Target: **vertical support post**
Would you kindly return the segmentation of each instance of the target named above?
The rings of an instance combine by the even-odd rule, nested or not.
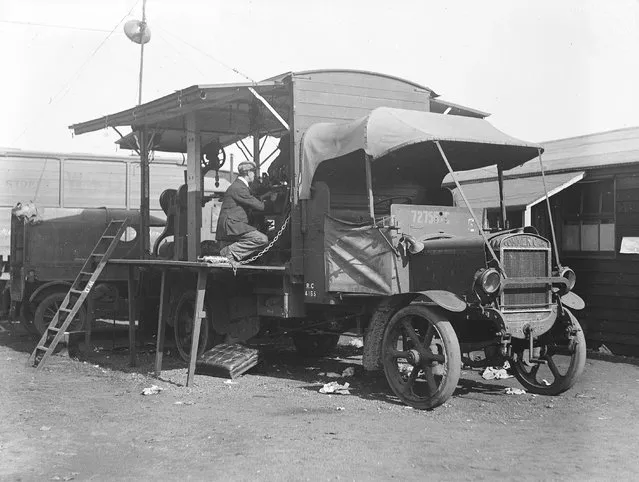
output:
[[[206,314],[204,311],[204,301],[206,290],[208,271],[204,269],[198,269],[197,290],[195,304],[191,347],[188,373],[187,378],[187,387],[191,386],[195,369],[199,344],[199,338],[201,329],[201,325],[203,318],[206,322]]]
[[[201,155],[200,134],[195,113],[191,113],[186,116],[187,137],[186,135],[187,149],[187,261],[196,261],[199,254],[202,219],[202,207],[201,202],[202,198],[201,185],[202,187],[201,170]]]
[[[161,373],[163,353],[165,338],[166,317],[169,305],[169,286],[167,282],[167,269],[163,269],[161,276],[160,299],[158,318],[158,320],[156,354],[155,371],[155,376],[159,377]]]
[[[260,105],[258,100],[254,99],[249,108],[249,114],[250,130],[253,142],[252,157],[256,167],[255,176],[258,180],[260,176],[260,155],[259,136],[260,114],[259,109]]]
[[[149,215],[149,172],[148,149],[148,137],[146,127],[139,131],[138,135],[140,146],[140,180],[141,184],[140,211],[140,230],[139,234],[140,252],[140,259],[146,259],[150,250]]]
[[[235,154],[231,153],[229,155],[229,181],[231,184],[234,180],[233,176],[234,164],[234,155]]]
[[[372,186],[371,161],[370,155],[365,154],[365,160],[366,182],[366,186],[368,195],[369,207],[369,214],[371,218],[372,223],[375,224],[374,202]]]
[[[95,318],[94,312],[95,308],[93,293],[89,293],[86,299],[87,305],[87,314],[86,321],[87,325],[85,331],[85,346],[88,353],[92,353],[92,343],[91,339],[93,322]]]
[[[135,284],[135,267],[131,264],[128,268],[128,291],[129,331],[129,366],[136,366],[136,347],[135,332],[136,302],[135,297],[136,293]]]
[[[500,162],[497,165],[498,177],[499,195],[501,226],[504,229],[508,229],[507,222],[507,215],[505,203],[504,188],[504,177],[503,168]]]
[[[253,162],[255,163],[256,169],[255,179],[258,180],[260,176],[260,143],[259,132],[253,132]]]

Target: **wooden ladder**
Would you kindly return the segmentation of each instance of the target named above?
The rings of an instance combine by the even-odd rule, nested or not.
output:
[[[123,220],[112,220],[88,257],[56,313],[29,358],[29,363],[38,371],[42,368],[46,361],[50,357],[85,300],[90,293],[95,283],[116,247],[128,224],[128,219]]]

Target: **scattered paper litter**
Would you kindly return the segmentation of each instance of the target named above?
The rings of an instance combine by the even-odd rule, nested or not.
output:
[[[341,375],[337,373],[333,372],[321,372],[317,374],[320,376],[325,376],[329,378],[337,378],[341,377]]]
[[[144,388],[142,392],[141,391],[142,395],[150,395],[157,394],[164,389],[156,385],[152,385],[151,387]]]
[[[524,389],[518,388],[513,388],[509,387],[505,389],[505,393],[507,394],[514,395],[519,395],[526,394],[526,392]]]
[[[227,380],[222,383],[224,383],[230,385],[238,384],[238,382],[231,380]]]
[[[545,379],[542,379],[542,383],[547,386],[550,386],[551,384],[550,382]]]
[[[51,427],[49,426],[43,426],[38,430],[43,431],[47,431],[51,430]]]
[[[486,380],[499,379],[506,379],[514,377],[506,372],[505,368],[486,367],[481,376]]]
[[[351,366],[352,367],[347,367],[342,373],[342,377],[350,377],[354,376],[355,372],[355,368]]]
[[[350,346],[358,348],[362,348],[363,346],[363,340],[360,338],[353,338],[348,342],[348,346]]]
[[[346,395],[350,395],[349,386],[351,385],[346,381],[342,386],[337,382],[329,382],[324,385],[319,390],[320,393],[329,394],[333,393],[337,394]]]
[[[344,411],[345,409],[345,407],[338,406],[337,408],[336,406],[336,410],[339,411]]]

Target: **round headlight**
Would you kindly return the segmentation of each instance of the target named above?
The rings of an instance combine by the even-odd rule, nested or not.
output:
[[[480,287],[486,294],[491,295],[495,293],[499,290],[501,283],[501,278],[500,274],[495,268],[489,268],[482,272],[480,276],[479,283]]]
[[[576,283],[576,275],[574,271],[570,268],[568,267],[564,267],[560,270],[559,275],[564,278],[568,281],[568,285],[567,287],[568,291],[571,291],[574,287]]]

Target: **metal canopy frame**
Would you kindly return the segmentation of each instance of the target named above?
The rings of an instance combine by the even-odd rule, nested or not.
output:
[[[288,83],[276,79],[255,83],[195,85],[130,109],[69,126],[76,135],[112,127],[122,138],[117,142],[123,147],[135,150],[141,157],[141,195],[140,204],[141,218],[140,259],[146,259],[151,252],[148,232],[149,206],[149,150],[187,153],[187,260],[195,261],[199,253],[201,218],[201,157],[202,147],[214,140],[224,147],[237,143],[247,137],[253,137],[252,158],[259,170],[261,148],[260,139],[265,136],[281,136],[290,130],[287,119],[292,109],[292,92]],[[132,133],[123,136],[117,128],[126,126],[132,128]]]

